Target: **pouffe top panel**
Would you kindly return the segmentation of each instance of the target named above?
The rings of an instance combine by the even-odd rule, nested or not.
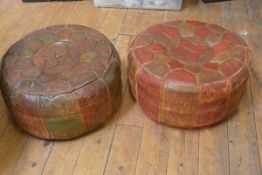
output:
[[[130,53],[136,64],[157,78],[165,81],[174,82],[174,85],[182,89],[189,86],[196,87],[207,84],[219,82],[234,81],[235,77],[238,79],[243,79],[246,75],[251,55],[250,51],[242,39],[234,33],[217,25],[194,21],[175,21],[173,22],[168,22],[151,26],[137,36],[130,45]],[[190,89],[194,90],[196,88],[188,88]]]
[[[36,94],[57,94],[70,92],[98,79],[105,73],[109,66],[112,56],[113,48],[109,40],[102,34],[95,30],[85,26],[77,25],[54,25],[31,33],[12,45],[5,55],[3,59],[2,69],[1,70],[5,80],[11,86],[15,89],[23,91],[23,93]]]

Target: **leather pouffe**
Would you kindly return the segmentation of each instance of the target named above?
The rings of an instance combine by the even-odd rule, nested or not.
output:
[[[120,61],[118,54],[114,47],[104,35],[88,27],[77,25],[58,25],[48,27],[34,32],[26,36],[14,44],[6,53],[3,58],[1,69],[1,86],[2,94],[9,110],[17,123],[24,130],[34,136],[46,139],[70,139],[79,136],[92,130],[103,124],[117,109],[121,102],[121,84]]]
[[[185,128],[194,128],[207,126],[218,122],[224,119],[237,108],[243,94],[249,75],[248,71],[251,57],[251,53],[248,47],[240,37],[233,33],[217,25],[194,21],[175,21],[154,25],[146,29],[135,38],[131,44],[128,57],[129,63],[129,81],[133,95],[144,112],[149,117],[153,120],[166,125]]]

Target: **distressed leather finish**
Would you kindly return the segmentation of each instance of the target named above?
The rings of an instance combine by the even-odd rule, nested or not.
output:
[[[144,112],[147,116],[156,121],[167,125],[179,127],[190,128],[201,127],[213,124],[218,122],[225,118],[237,108],[244,91],[249,76],[248,71],[249,63],[251,56],[250,50],[243,40],[235,34],[215,24],[208,24],[196,21],[176,21],[153,25],[138,35],[131,44],[128,58],[129,62],[129,80],[133,95]]]
[[[120,104],[121,100],[121,87],[120,62],[119,57],[115,49],[108,39],[102,34],[88,27],[77,25],[57,25],[36,31],[26,36],[17,42],[8,50],[3,59],[1,73],[1,88],[3,96],[10,111],[15,120],[22,129],[34,136],[47,139],[69,139],[79,136],[92,130],[104,123],[117,108]]]

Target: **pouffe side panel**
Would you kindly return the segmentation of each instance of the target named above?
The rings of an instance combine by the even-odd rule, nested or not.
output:
[[[209,108],[210,112],[206,113],[198,114],[196,119],[197,123],[196,127],[202,127],[217,123],[227,118],[228,116],[229,115],[235,111],[240,103],[246,89],[246,86],[248,78],[246,78],[239,86],[232,89],[230,93],[229,94],[228,93],[226,98],[221,99],[221,101],[214,105],[214,107],[210,109]]]
[[[231,80],[230,89],[231,95],[227,98],[229,98],[230,102],[228,107],[231,108],[230,103],[231,105],[238,104],[240,99],[241,99],[243,93],[239,93],[245,90],[246,84],[248,80],[249,76],[248,68],[244,67],[243,68],[239,73],[234,75]]]
[[[121,76],[121,72],[120,67],[116,61],[112,61],[109,68],[108,69],[104,76],[104,82],[109,91],[111,104],[111,112],[115,112],[121,103],[122,89]]]
[[[40,101],[40,97],[36,95],[25,94],[21,92],[17,91],[14,95],[12,103],[15,109],[14,113],[15,115],[15,119],[17,122],[21,127],[23,129],[27,132],[37,137],[44,138],[49,138],[49,133],[44,120],[41,110]]]
[[[75,97],[79,108],[80,114],[85,126],[85,131],[89,131],[94,129],[103,123],[107,120],[111,112],[111,103],[109,94],[106,87],[101,79],[98,80],[93,82],[75,91],[74,94]]]
[[[242,67],[242,69],[240,69],[238,73],[237,73],[231,77],[230,82],[227,82],[226,86],[220,86],[220,89],[216,88],[215,90],[211,88],[208,90],[213,92],[211,96],[216,97],[216,99],[221,100],[219,101],[221,102],[216,104],[216,108],[214,109],[210,119],[206,119],[204,123],[202,124],[208,125],[214,123],[216,123],[224,119],[230,114],[234,112],[237,108],[240,102],[245,91],[247,82],[249,77],[249,75],[248,71],[246,67]],[[223,90],[224,94],[222,92]],[[200,118],[199,116],[198,119]]]
[[[226,90],[226,84],[222,83],[216,86],[213,84],[207,88],[205,92],[203,89],[201,89],[198,97],[196,94],[188,93],[181,93],[181,91],[178,93],[171,91],[164,96],[162,100],[165,104],[166,108],[162,108],[161,113],[162,113],[160,123],[169,123],[169,125],[174,126],[185,128],[190,128],[207,126],[211,124],[214,124],[224,119],[231,113],[236,110],[240,102],[245,90],[247,78],[240,86],[236,87],[232,90],[230,94],[225,94]],[[168,102],[164,99],[170,99]],[[213,98],[213,101],[209,100]],[[186,113],[182,111],[188,111]]]
[[[47,127],[49,131],[51,140],[52,139],[66,139],[75,137],[81,135],[84,131],[84,125],[79,113],[76,101],[75,102],[74,97],[71,93],[67,93],[65,94],[54,95],[42,96],[41,99],[41,107]]]
[[[202,104],[203,106],[203,111],[206,103],[207,104],[211,103],[216,99],[221,99],[226,98],[228,94],[227,95],[228,87],[228,82],[224,81],[223,82],[219,82],[210,84],[202,85],[199,90],[199,94],[198,99],[199,97],[200,109]]]
[[[18,124],[25,131],[34,136],[41,138],[48,138],[49,134],[42,115],[41,112],[39,100],[39,96],[27,94],[23,94],[22,92],[16,91],[13,87],[8,85],[8,83],[3,80],[1,76],[1,90],[3,98],[6,104],[11,116]]]
[[[168,123],[175,126],[182,127],[186,127],[191,125],[195,123],[195,119],[191,117],[198,112],[197,105],[198,99],[197,92],[198,90],[196,86],[192,85],[188,85],[186,89],[185,87],[181,88],[178,84],[178,86],[172,82],[170,81],[165,81],[164,86],[163,84],[162,98],[161,97],[162,104],[160,122],[163,123]]]
[[[137,99],[138,103],[141,107],[145,114],[152,118],[154,120],[159,120],[160,109],[161,93],[161,89],[162,81],[159,79],[142,68],[136,73],[136,77],[137,85],[136,83],[137,95]]]
[[[196,122],[197,126],[204,126],[210,124],[215,123],[223,119],[228,114],[225,110],[227,109],[229,91],[228,90],[229,86],[229,82],[225,81],[220,81],[222,82],[218,82],[210,84],[202,85],[199,90],[199,96],[198,109],[199,111],[197,115]]]
[[[242,83],[237,86],[231,85],[232,90],[231,91],[231,92],[228,97],[227,108],[229,110],[236,109],[240,102],[242,98],[242,96],[243,96],[247,86],[248,77],[246,77]]]
[[[168,123],[168,125],[180,127],[185,128],[192,128],[205,126],[216,123],[222,120],[226,117],[227,114],[232,113],[230,112],[234,110],[231,110],[227,113],[223,112],[226,107],[226,101],[222,101],[225,103],[217,102],[220,105],[214,105],[213,108],[209,108],[206,112],[199,113],[178,113],[171,110],[171,111],[166,110],[164,111],[160,111],[165,114],[161,119],[160,123]]]
[[[161,110],[161,114],[162,112],[160,123],[167,123],[171,126],[175,126],[185,128],[189,128],[202,127],[214,124],[219,122],[224,119],[230,114],[236,110],[241,100],[245,90],[246,86],[246,82],[248,79],[246,78],[242,83],[242,84],[232,90],[230,94],[226,94],[222,95],[220,92],[222,91],[225,92],[225,86],[221,86],[213,87],[216,91],[209,86],[209,90],[213,92],[212,96],[215,97],[221,96],[218,98],[214,98],[217,100],[213,101],[208,100],[208,96],[211,96],[211,94],[207,95],[209,93],[205,90],[205,98],[209,101],[204,103],[193,94],[187,93],[181,94],[181,92],[176,94],[175,92],[171,92],[168,96],[171,101],[172,107],[168,109]],[[190,111],[185,109],[192,109],[191,113],[183,113],[183,109],[187,111]],[[181,104],[184,100],[189,103]],[[177,95],[175,98],[171,98],[173,93],[173,97]],[[190,108],[186,108],[186,106],[191,106]],[[184,108],[180,108],[183,104]],[[179,108],[175,109],[177,105]],[[176,104],[177,100],[179,102]]]

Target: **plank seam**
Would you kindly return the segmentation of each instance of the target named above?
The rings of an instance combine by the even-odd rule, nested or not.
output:
[[[88,137],[84,137],[83,139],[82,137],[82,142],[78,153],[77,158],[75,162],[74,166],[72,170],[72,175],[74,174],[75,169],[78,162],[79,157],[82,149],[83,148],[83,144],[85,140],[85,138],[86,138]]]
[[[49,24],[49,23],[53,18],[57,12],[59,7],[61,6],[62,2],[59,2],[56,6],[53,13],[50,18],[47,18],[49,19],[45,22],[45,26],[47,24]]]
[[[114,128],[113,135],[111,141],[109,150],[107,156],[104,169],[103,174],[104,175],[105,175],[106,170],[109,158],[111,151],[111,150],[115,136],[116,130],[116,126],[118,125],[115,125]]]
[[[227,153],[227,159],[228,171],[227,169],[228,173],[226,174],[230,175],[230,168],[231,170],[230,165],[230,153],[229,146],[230,148],[229,141],[228,128],[229,118],[226,122],[226,126],[227,132],[226,130],[227,138],[227,150],[228,148]],[[221,6],[221,14],[219,19],[218,19],[220,24],[224,25],[223,14],[223,9],[224,11],[223,6]]]
[[[26,136],[26,142],[25,142],[21,151],[19,154],[18,158],[16,160],[12,169],[11,174],[10,172],[11,175],[14,174],[14,171],[18,161],[20,159],[23,152],[25,148],[25,147],[28,143],[29,138],[30,137]]]
[[[136,174],[137,165],[140,152],[141,144],[142,146],[142,141],[144,133],[144,130],[143,129],[145,128],[141,127],[142,131],[141,130],[142,133],[140,137],[140,142],[138,150],[136,157],[135,169],[134,170],[134,175]]]
[[[134,34],[130,34],[122,32],[119,32],[118,35],[120,35],[131,36],[132,37],[137,35]]]
[[[142,129],[144,128],[141,126],[132,125],[128,124],[118,123],[115,125],[120,126],[124,126],[137,128]]]
[[[257,125],[256,119],[255,115],[256,117],[254,110],[255,112],[253,100],[253,96],[251,84],[250,77],[249,79],[249,88],[248,88],[250,92],[252,109],[253,116],[253,120],[256,132],[256,136],[257,146],[258,155],[260,155],[259,142],[257,131],[258,131],[257,128],[256,124]],[[259,166],[260,164],[259,169],[260,167],[259,171],[261,175],[261,161],[259,156]]]
[[[197,165],[198,163],[197,170],[197,175],[199,175],[200,159],[200,155],[199,157],[200,153],[200,144],[199,146],[200,140],[199,142],[200,137],[200,133],[198,130],[198,158],[197,162],[198,160]]]
[[[228,123],[230,122],[228,120],[227,122],[227,135],[228,149],[228,165],[229,173],[228,174],[230,175],[231,169],[230,164],[231,166],[230,157],[230,152],[229,147],[230,149],[230,145],[229,142],[230,144],[229,135],[229,131],[228,133],[229,129],[228,127],[229,127]]]
[[[45,169],[47,163],[49,159],[54,146],[54,142],[52,142],[52,145],[47,157],[47,158],[44,164],[43,168],[41,172],[41,175],[43,175],[43,173]]]
[[[70,18],[72,14],[76,8],[78,4],[77,2],[76,2],[69,13],[68,17],[65,19],[65,22],[68,23],[68,21]]]

